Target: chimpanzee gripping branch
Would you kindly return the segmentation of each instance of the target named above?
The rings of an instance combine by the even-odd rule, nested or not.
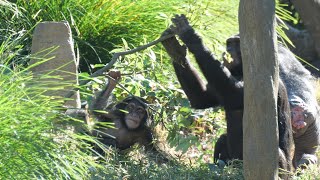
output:
[[[127,51],[118,52],[113,54],[113,56],[111,60],[107,65],[93,73],[90,77],[91,78],[101,76],[115,64],[119,57],[123,57],[126,55],[135,53],[142,50],[146,49],[163,41],[174,36],[174,34],[169,34],[165,36],[162,36],[159,38],[149,43],[138,47]],[[65,98],[69,98],[73,95],[75,91],[79,90],[79,88],[75,88],[69,92],[65,97]],[[82,80],[79,82],[79,86],[81,86],[86,84],[91,81],[90,80],[90,79],[86,80]]]

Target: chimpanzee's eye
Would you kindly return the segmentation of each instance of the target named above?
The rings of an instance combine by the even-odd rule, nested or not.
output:
[[[140,107],[138,107],[136,111],[140,114],[143,114],[145,112],[144,108]]]
[[[135,105],[131,103],[127,105],[127,110],[132,111],[133,110]]]

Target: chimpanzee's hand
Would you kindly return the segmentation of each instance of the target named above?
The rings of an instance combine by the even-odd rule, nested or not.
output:
[[[109,82],[112,84],[116,84],[119,80],[120,82],[121,76],[121,72],[117,70],[111,70],[108,72],[108,76]]]
[[[174,25],[175,26],[170,26],[170,29],[176,34],[180,36],[181,35],[185,32],[191,29],[192,29],[192,28],[189,23],[185,15],[183,14],[179,15],[175,15],[175,17],[171,19]]]
[[[186,55],[187,49],[185,45],[180,45],[180,44],[176,38],[177,37],[173,36],[161,42],[165,48],[167,52],[174,62],[178,64],[185,64],[186,62]],[[175,34],[172,28],[167,28],[162,34],[162,36],[166,36],[168,35]]]

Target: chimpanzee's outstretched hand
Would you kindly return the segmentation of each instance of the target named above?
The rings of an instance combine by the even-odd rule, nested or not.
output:
[[[179,15],[175,15],[174,18],[171,19],[174,25],[170,26],[170,30],[171,28],[174,32],[176,34],[180,36],[181,35],[185,32],[191,29],[192,29],[192,28],[189,23],[185,15],[183,14]]]
[[[187,51],[187,47],[184,45],[180,45],[180,44],[176,38],[175,36],[172,37],[167,39],[163,41],[162,42],[162,43],[165,48],[167,52],[170,56],[172,58],[173,62],[182,65],[180,64],[185,64],[187,60],[186,57]],[[171,26],[162,33],[162,36],[170,35],[171,34],[175,34],[175,32],[170,28],[174,26]]]
[[[121,72],[117,70],[110,70],[108,73],[108,77],[110,85],[114,85],[114,86],[116,85],[119,80],[120,82],[121,76]]]

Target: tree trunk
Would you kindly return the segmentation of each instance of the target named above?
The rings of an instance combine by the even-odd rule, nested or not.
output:
[[[314,39],[315,47],[319,58],[320,56],[320,0],[294,0],[292,1],[302,20],[307,29],[311,34]]]
[[[251,0],[241,0],[239,8],[239,18],[241,42],[241,50],[243,59],[244,85],[244,116],[243,120],[244,146],[243,156],[244,164],[244,175],[246,180],[267,179],[278,179],[278,137],[277,114],[277,101],[278,83],[279,69],[278,65],[275,26],[275,0],[263,0],[259,1]]]

